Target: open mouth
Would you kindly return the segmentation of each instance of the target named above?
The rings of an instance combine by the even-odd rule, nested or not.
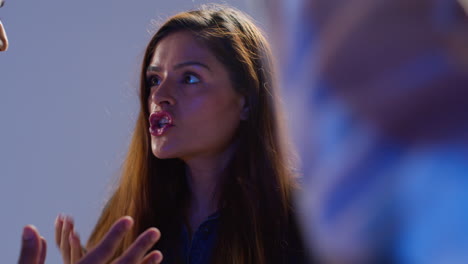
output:
[[[154,136],[161,136],[169,128],[173,126],[173,121],[172,117],[169,113],[164,111],[159,111],[161,112],[155,112],[150,115],[149,120],[150,125],[149,132]]]

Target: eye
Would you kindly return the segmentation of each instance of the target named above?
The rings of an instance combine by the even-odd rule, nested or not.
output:
[[[159,85],[161,82],[160,78],[157,76],[151,76],[147,78],[147,83],[148,87],[151,87]]]
[[[200,82],[200,79],[193,74],[188,74],[186,75],[185,75],[184,79],[184,83],[189,84],[195,84]]]

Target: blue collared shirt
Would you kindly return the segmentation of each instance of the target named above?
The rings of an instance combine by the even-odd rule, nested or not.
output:
[[[205,220],[198,228],[193,234],[192,239],[191,239],[187,228],[184,224],[182,232],[182,250],[181,248],[182,255],[182,259],[186,259],[185,263],[190,264],[200,264],[209,263],[210,261],[214,245],[216,240],[219,221],[219,213],[214,213]]]
[[[187,226],[183,225],[180,239],[181,245],[180,251],[182,263],[187,264],[206,264],[210,263],[214,247],[217,239],[220,215],[220,213],[216,212],[207,218],[192,235],[191,239]],[[293,264],[301,264],[308,263],[305,259],[304,252],[300,251],[291,251],[288,255],[288,263]],[[174,260],[169,256],[165,256],[163,260],[163,264],[173,264]]]
[[[182,228],[179,240],[180,246],[177,256],[165,255],[161,264],[172,264],[180,262],[184,264],[209,264],[218,233],[217,231],[219,223],[219,212],[217,212],[208,217],[198,228],[192,235],[191,239],[187,225],[182,225]]]

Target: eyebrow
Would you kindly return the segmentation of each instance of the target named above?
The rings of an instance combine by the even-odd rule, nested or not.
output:
[[[196,61],[189,61],[181,63],[180,63],[174,66],[173,69],[174,70],[189,66],[199,66],[204,68],[211,72],[212,71],[206,64]],[[147,72],[161,72],[162,70],[163,69],[159,66],[151,65],[147,67]]]

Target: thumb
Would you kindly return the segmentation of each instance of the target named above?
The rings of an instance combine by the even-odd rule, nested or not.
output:
[[[28,225],[23,228],[22,240],[20,256],[19,257],[18,264],[37,264],[41,257],[41,239],[39,234],[35,227],[31,225]]]
[[[40,239],[41,244],[40,251],[40,256],[38,264],[44,264],[45,262],[46,255],[47,249],[47,245],[46,241],[44,237],[41,237]]]

